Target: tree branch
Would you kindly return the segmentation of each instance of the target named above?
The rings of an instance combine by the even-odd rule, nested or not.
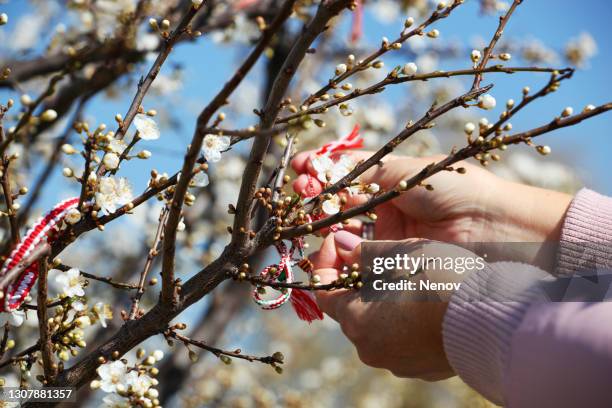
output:
[[[484,53],[480,62],[477,67],[477,69],[481,70],[486,67],[486,65],[491,57],[494,49],[497,42],[501,37],[503,33],[505,27],[511,16],[517,7],[521,4],[523,0],[514,0],[512,4],[504,16],[501,16],[498,27],[491,40],[488,46],[484,49]],[[478,88],[482,79],[482,72],[476,74],[472,85],[472,89]]]
[[[203,131],[214,114],[227,100],[255,64],[267,47],[274,34],[291,14],[295,0],[287,0],[272,23],[265,29],[259,42],[233,76],[199,115],[194,136],[183,163],[180,180],[176,186],[164,233],[162,267],[162,289],[161,300],[164,305],[171,305],[174,300],[174,270],[176,235],[176,231],[180,218],[183,203],[192,175],[192,170],[200,152],[205,134]]]
[[[314,17],[296,40],[291,50],[271,88],[269,96],[260,116],[260,129],[265,130],[271,128],[281,107],[280,103],[299,65],[317,36],[325,30],[330,19],[337,15],[343,9],[349,5],[349,0],[336,0],[328,2],[324,1],[320,4]],[[268,149],[271,140],[271,136],[255,138],[245,170],[236,207],[236,213],[233,228],[232,243],[238,245],[245,245],[247,241],[254,193],[257,187],[257,183],[263,164],[263,159]]]
[[[44,375],[46,383],[51,383],[57,373],[57,366],[54,362],[50,330],[48,323],[47,306],[47,298],[48,258],[44,257],[38,263],[39,270],[38,281],[38,306],[37,310],[39,329],[40,341]]]

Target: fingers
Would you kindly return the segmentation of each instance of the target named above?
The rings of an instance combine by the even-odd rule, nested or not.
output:
[[[296,173],[301,174],[311,172],[315,172],[310,163],[310,158],[315,152],[312,150],[309,151],[306,151],[298,153],[295,155],[291,162],[292,167]]]
[[[329,234],[324,240],[319,250],[311,255],[309,258],[313,264],[315,270],[329,268],[339,269],[342,265],[342,262],[338,255],[335,244],[334,239],[334,234]]]
[[[297,177],[293,183],[293,187],[294,191],[304,197],[309,197],[314,196],[319,194],[323,189],[322,185],[318,179],[307,173],[305,174],[301,174]]]
[[[361,253],[361,246],[362,238],[350,232],[341,230],[334,235],[334,242],[337,253],[343,264],[350,265],[354,263],[358,263]]]

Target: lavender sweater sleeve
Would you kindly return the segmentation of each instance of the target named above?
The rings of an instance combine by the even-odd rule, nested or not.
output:
[[[546,278],[546,274],[537,268],[523,264],[503,262],[494,264],[480,273],[469,276],[450,302],[443,324],[444,347],[451,365],[462,379],[492,402],[511,407],[612,407],[612,302],[544,302],[542,293],[531,286],[533,280]],[[612,199],[586,189],[580,191],[572,202],[565,219],[557,259],[556,274],[568,276],[580,270],[602,268],[612,269]]]

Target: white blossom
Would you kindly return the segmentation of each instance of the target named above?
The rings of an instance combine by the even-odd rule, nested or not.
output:
[[[161,350],[155,350],[153,353],[153,357],[154,357],[156,361],[161,361],[163,359],[164,355],[163,351]]]
[[[127,146],[125,142],[121,139],[112,138],[108,144],[108,148],[113,152],[118,155],[121,155],[126,148]]]
[[[123,178],[117,179],[113,177],[103,177],[99,180],[98,191],[95,195],[95,201],[98,206],[109,214],[115,212],[118,205],[123,205],[132,200],[132,192],[127,179]]]
[[[137,114],[134,118],[134,124],[139,133],[139,137],[144,140],[157,140],[160,136],[160,132],[158,127],[155,121],[150,117],[144,114]]]
[[[230,144],[230,137],[226,136],[219,136],[211,134],[207,134],[204,138],[202,150],[207,161],[210,162],[218,162],[221,158],[221,153],[229,148]]]
[[[108,327],[106,321],[112,319],[113,316],[112,311],[108,305],[101,302],[97,302],[94,306],[92,310],[99,321],[101,326],[104,328]]]
[[[24,321],[25,317],[25,312],[18,309],[7,312],[0,313],[0,327],[5,326],[7,322],[10,326],[17,327],[21,326]]]
[[[492,95],[488,94],[483,94],[485,95],[480,96],[478,102],[478,106],[482,108],[482,109],[489,110],[494,109],[496,105],[496,101],[494,97]]]
[[[587,65],[588,60],[597,54],[598,50],[597,44],[593,37],[588,32],[583,32],[577,37],[570,40],[565,49],[565,57],[572,63],[581,67]]]
[[[341,205],[340,197],[337,195],[333,195],[330,199],[323,201],[322,205],[322,209],[324,213],[328,215],[332,215],[336,214],[340,211]]]
[[[107,394],[103,399],[103,404],[99,407],[110,408],[128,408],[132,407],[128,399],[124,398],[117,394]]]
[[[335,183],[350,172],[354,167],[355,163],[346,155],[342,155],[336,163],[328,155],[318,155],[311,159],[313,167],[317,173],[317,179],[324,183]]]
[[[100,377],[100,388],[104,391],[110,393],[116,391],[118,385],[124,386],[127,381],[127,375],[128,373],[126,364],[120,360],[115,361],[104,364],[97,368],[97,372]]]
[[[116,153],[110,152],[104,155],[103,159],[103,163],[106,168],[110,170],[114,170],[118,168],[120,161],[119,157]]]
[[[68,211],[64,219],[68,224],[73,225],[77,223],[81,220],[81,213],[78,209],[74,208]]]
[[[207,173],[203,171],[200,171],[194,175],[190,184],[194,187],[206,187],[209,183],[209,177]]]
[[[81,284],[80,273],[77,268],[72,268],[67,271],[63,273],[58,274],[56,278],[56,282],[60,285],[62,294],[67,297],[80,296],[84,296],[84,291]]]
[[[126,384],[131,391],[137,395],[142,397],[149,389],[153,384],[152,378],[145,374],[140,374],[136,371],[131,371],[125,376]]]

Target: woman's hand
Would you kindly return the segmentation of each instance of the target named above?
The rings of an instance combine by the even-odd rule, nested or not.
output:
[[[446,378],[454,375],[445,355],[442,338],[442,323],[451,292],[434,294],[438,301],[403,301],[373,300],[365,303],[361,300],[359,291],[349,290],[338,290],[330,292],[316,291],[317,301],[322,310],[339,323],[343,332],[356,348],[360,359],[366,364],[373,367],[389,369],[395,376],[419,378],[432,381]],[[320,250],[311,257],[322,284],[329,283],[338,278],[343,265],[350,265],[360,260],[361,238],[346,231],[341,231],[327,236]],[[399,243],[402,253],[432,256],[475,256],[469,252],[456,246],[437,242],[413,240]],[[460,282],[463,278],[454,271],[429,269],[412,277],[411,281],[427,280],[431,282]],[[382,252],[379,256],[394,256]]]
[[[424,238],[447,242],[530,242],[537,243],[558,241],[563,218],[572,198],[568,195],[507,181],[480,167],[461,161],[454,168],[463,167],[466,171],[464,175],[453,172],[440,172],[426,180],[433,186],[433,192],[421,187],[414,188],[376,209],[375,239],[400,240],[413,237]],[[369,169],[359,179],[364,183],[378,183],[382,189],[394,188],[401,181],[407,179],[429,164],[439,161],[444,156],[423,158],[391,156],[385,158],[382,165]],[[298,176],[293,185],[295,191],[302,194],[308,189],[320,192],[323,188],[310,161],[312,152],[304,152],[297,155],[291,163]],[[554,263],[553,249],[550,245],[544,250],[533,250],[524,255],[513,254],[514,260],[531,263],[550,271]],[[371,152],[354,151],[345,153],[356,163],[369,157]],[[362,203],[369,198],[364,195],[349,196],[348,207]],[[346,229],[358,234],[361,229],[360,222],[352,221]]]

